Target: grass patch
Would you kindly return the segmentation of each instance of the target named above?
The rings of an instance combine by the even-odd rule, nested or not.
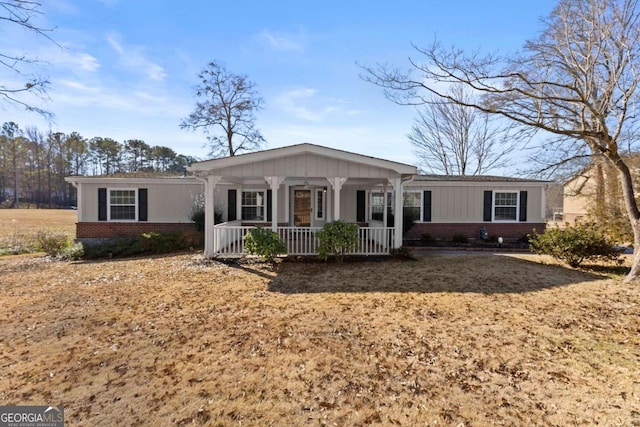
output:
[[[57,209],[0,209],[0,255],[12,255],[36,252],[42,250],[38,237],[39,233],[61,233],[66,235],[72,240],[75,234],[76,211]]]
[[[0,310],[0,350],[4,356],[0,392],[5,405],[50,402],[64,405],[67,419],[75,425],[94,425],[125,416],[128,423],[154,425],[592,425],[633,425],[640,421],[640,403],[637,379],[640,375],[640,288],[596,274],[540,263],[537,256],[428,255],[411,262],[296,263],[283,262],[274,267],[260,263],[244,265],[205,260],[193,254],[81,263],[51,263],[40,257],[7,257],[0,259],[0,292],[4,298]]]

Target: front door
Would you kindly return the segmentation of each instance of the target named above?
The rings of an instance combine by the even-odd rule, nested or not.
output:
[[[294,189],[294,226],[299,227],[309,227],[311,224],[311,190],[304,190]]]

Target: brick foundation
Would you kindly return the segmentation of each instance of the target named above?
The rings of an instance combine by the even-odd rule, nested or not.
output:
[[[152,232],[166,233],[173,232],[191,232],[195,231],[195,227],[193,223],[164,223],[142,222],[125,223],[123,222],[80,222],[76,224],[76,239],[98,239],[124,237],[135,237],[139,236],[143,233]]]
[[[428,233],[432,238],[439,239],[449,239],[455,234],[460,234],[473,239],[478,238],[480,229],[485,227],[490,238],[499,236],[508,239],[517,239],[531,232],[534,228],[539,232],[545,231],[545,223],[528,223],[524,222],[516,223],[488,223],[416,223],[407,233],[404,237],[406,239],[419,239],[423,234]]]

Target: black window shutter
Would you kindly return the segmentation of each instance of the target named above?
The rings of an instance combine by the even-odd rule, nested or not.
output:
[[[366,207],[365,209],[366,192],[363,190],[357,190],[357,205],[356,212],[357,210],[356,221],[359,222],[365,222],[366,220]]]
[[[228,210],[227,221],[235,221],[237,218],[237,190],[235,189],[229,189],[228,192]]]
[[[528,221],[527,220],[527,200],[528,196],[527,191],[520,191],[520,195],[519,216],[519,221],[524,222]]]
[[[267,201],[266,205],[267,213],[266,212],[267,221],[272,221],[272,202],[273,204],[272,197],[272,190],[267,190]]]
[[[492,219],[492,212],[493,196],[493,192],[491,191],[484,191],[483,217],[483,221],[491,221]]]
[[[98,188],[98,221],[107,221],[107,188]]]
[[[432,192],[428,190],[423,192],[423,221],[426,222],[431,222],[432,220],[432,216],[431,211],[432,207],[431,204]]]
[[[148,221],[148,190],[145,188],[139,188],[138,191],[138,210],[139,208],[138,217],[138,221]]]

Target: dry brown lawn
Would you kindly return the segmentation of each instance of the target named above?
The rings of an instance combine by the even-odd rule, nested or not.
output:
[[[75,224],[77,216],[77,212],[73,210],[55,209],[0,209],[0,254],[4,249],[12,247],[21,247],[30,248],[36,246],[37,237],[38,231],[60,231],[68,234],[71,236],[75,236]]]
[[[68,426],[201,425],[223,426],[276,425],[372,425],[443,426],[583,425],[640,426],[640,287],[622,284],[618,279],[542,264],[533,256],[465,255],[427,255],[414,262],[391,261],[338,264],[282,262],[274,270],[256,262],[233,265],[203,260],[193,253],[172,256],[93,262],[51,262],[37,255],[0,257],[0,404],[62,404]]]

